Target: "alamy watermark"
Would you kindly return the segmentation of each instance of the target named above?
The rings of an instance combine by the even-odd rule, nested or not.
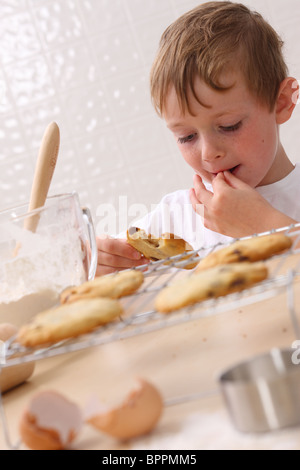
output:
[[[163,233],[169,233],[184,238],[183,233],[188,233],[191,238],[195,241],[196,245],[201,247],[203,244],[204,227],[203,222],[203,206],[199,204],[196,215],[191,203],[172,203],[171,205],[162,203],[156,204],[151,204],[150,207],[145,204],[136,203],[132,204],[128,204],[128,196],[119,196],[117,204],[107,203],[100,204],[97,208],[96,213],[96,232],[98,236],[112,235],[117,236],[121,234],[125,234],[127,229],[131,226],[136,226],[140,228],[147,228],[147,233],[155,236],[159,236]]]

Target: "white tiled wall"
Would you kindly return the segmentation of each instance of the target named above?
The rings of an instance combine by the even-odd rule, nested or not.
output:
[[[58,123],[61,133],[61,143],[58,162],[50,192],[54,194],[76,190],[80,196],[81,203],[91,208],[96,228],[100,225],[104,205],[113,204],[117,213],[124,210],[124,197],[127,196],[127,205],[143,202],[149,210],[166,192],[191,186],[192,172],[182,160],[172,138],[152,108],[148,90],[149,71],[162,31],[179,15],[198,4],[198,0],[0,0],[0,209],[28,200],[38,148],[44,131],[48,123],[54,120]],[[281,34],[286,43],[286,55],[291,75],[300,78],[299,32],[300,8],[299,0],[247,0],[246,4],[262,13]],[[293,161],[299,160],[300,136],[298,129],[299,111],[297,107],[292,121],[282,127],[282,139]],[[122,230],[128,219],[121,214],[118,230]]]

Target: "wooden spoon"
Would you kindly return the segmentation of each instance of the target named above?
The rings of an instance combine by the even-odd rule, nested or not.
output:
[[[37,160],[32,186],[28,210],[29,212],[41,207],[44,206],[56,164],[59,149],[60,139],[60,134],[58,126],[55,122],[51,122],[47,127],[43,136]],[[35,232],[39,219],[39,214],[34,215],[26,218],[24,224],[24,228],[33,232]],[[16,256],[21,245],[18,243],[15,248],[14,256]]]

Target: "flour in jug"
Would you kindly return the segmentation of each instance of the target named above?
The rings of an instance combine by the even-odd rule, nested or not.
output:
[[[70,228],[62,234],[35,234],[28,232],[22,235],[20,250],[16,256],[6,250],[5,255],[0,249],[0,323],[9,322],[18,326],[24,323],[37,313],[53,306],[59,301],[59,297],[62,290],[71,285],[78,285],[85,281],[87,277],[84,267],[84,259],[86,255],[82,249],[82,244],[76,229]]]

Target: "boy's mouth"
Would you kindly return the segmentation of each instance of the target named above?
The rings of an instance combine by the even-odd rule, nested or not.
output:
[[[234,174],[235,170],[240,166],[238,165],[235,166],[229,169],[225,170],[218,171],[217,173],[213,173],[213,175],[214,177],[218,175],[218,173],[223,173],[224,171],[228,171],[233,174]]]

